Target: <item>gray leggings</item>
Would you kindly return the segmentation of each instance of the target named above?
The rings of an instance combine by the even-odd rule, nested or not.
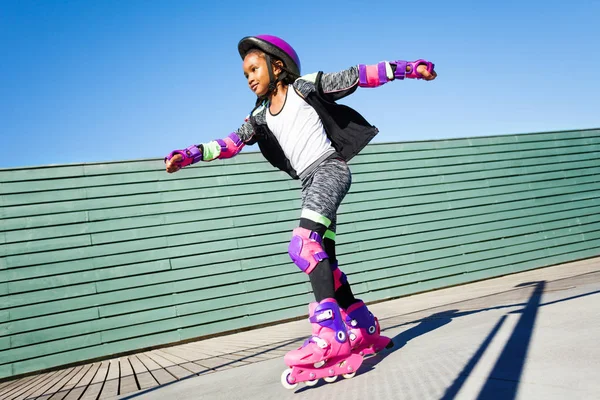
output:
[[[345,161],[337,158],[332,158],[324,161],[308,176],[302,180],[302,207],[303,213],[302,217],[307,218],[327,226],[329,230],[335,233],[336,227],[337,211],[342,201],[349,190],[351,185],[351,173],[349,168]],[[309,216],[305,215],[307,209],[325,218],[320,219],[309,211]]]

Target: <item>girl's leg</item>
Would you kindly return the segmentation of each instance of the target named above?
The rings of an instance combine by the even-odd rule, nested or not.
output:
[[[385,348],[393,346],[392,340],[380,334],[380,328],[378,320],[369,310],[362,300],[355,298],[353,294],[345,274],[339,269],[335,249],[335,244],[336,218],[333,218],[328,230],[326,232],[323,242],[323,246],[329,257],[334,279],[335,295],[335,299],[342,310],[342,315],[348,327],[349,336],[353,351],[363,356],[379,352]]]
[[[349,283],[345,274],[340,270],[336,256],[335,245],[336,233],[336,218],[334,217],[328,229],[325,233],[323,243],[324,248],[329,257],[330,264],[333,274],[335,298],[341,308],[345,309],[357,302],[353,294]]]
[[[290,243],[289,252],[291,257],[300,268],[309,275],[310,282],[317,302],[327,298],[335,298],[334,278],[329,257],[323,246],[326,233],[337,213],[337,209],[350,188],[351,180],[350,170],[344,161],[337,159],[330,159],[325,161],[308,177],[302,181],[302,211],[298,229],[294,229],[294,237]]]
[[[350,188],[351,178],[349,169],[344,161],[336,159],[325,160],[309,177],[302,181],[302,211],[299,227],[294,230],[288,251],[292,259],[301,270],[308,274],[316,300],[320,305],[327,304],[328,312],[319,316],[311,315],[313,326],[313,337],[320,335],[320,327],[319,318],[333,318],[331,324],[337,327],[337,340],[329,343],[339,356],[348,353],[350,346],[362,355],[370,351],[375,352],[389,344],[390,340],[379,335],[379,327],[377,321],[362,302],[355,299],[346,280],[339,270],[334,273],[330,260],[337,261],[335,257],[335,223],[338,207]],[[320,353],[319,347],[308,342],[301,348],[290,352],[286,357],[286,363],[291,366],[298,360],[314,360],[329,357]],[[348,331],[338,324],[342,318],[349,324]],[[345,303],[341,310],[336,299],[338,296]],[[309,307],[309,311],[316,310],[318,306],[314,304]],[[347,332],[350,340],[345,340]],[[340,285],[336,285],[334,276]],[[324,246],[330,250],[329,255]]]
[[[355,372],[362,362],[362,357],[351,353],[352,349],[344,317],[335,298],[334,280],[329,258],[323,247],[323,239],[340,204],[350,186],[350,175],[349,170],[344,161],[332,159],[324,161],[307,179],[303,180],[302,201],[302,211],[299,227],[294,230],[288,251],[295,264],[304,272],[308,274],[316,300],[316,302],[309,305],[309,320],[312,325],[312,336],[299,348],[288,352],[285,357],[286,364],[292,368],[289,373],[295,381],[296,375],[310,372],[311,376],[305,379],[313,380],[322,376],[338,375],[336,368],[343,366]],[[286,374],[285,378],[287,383],[292,383]]]

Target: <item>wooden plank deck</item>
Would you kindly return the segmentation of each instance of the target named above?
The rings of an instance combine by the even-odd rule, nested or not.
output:
[[[285,352],[300,345],[305,337],[290,338],[295,332],[275,332],[269,339],[256,335],[241,332],[228,336],[227,349],[223,348],[223,337],[188,343],[166,348],[153,350],[108,360],[63,369],[0,383],[0,400],[94,400],[114,398],[118,396],[134,393],[190,377],[276,358],[282,358]]]

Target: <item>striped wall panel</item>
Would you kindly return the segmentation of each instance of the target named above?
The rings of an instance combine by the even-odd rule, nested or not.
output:
[[[300,183],[273,169],[258,153],[243,153],[233,159],[202,164],[168,175],[160,159],[96,164],[64,165],[0,170],[0,379],[35,371],[305,315],[311,296],[309,281],[289,260],[286,246],[300,213]],[[600,129],[421,142],[372,144],[351,162],[353,185],[338,214],[338,256],[356,295],[367,301],[380,300],[593,256],[600,255]]]

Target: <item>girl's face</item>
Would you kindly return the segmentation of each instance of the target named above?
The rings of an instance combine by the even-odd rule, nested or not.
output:
[[[243,62],[243,67],[244,75],[248,82],[249,87],[258,97],[265,95],[268,91],[268,87],[270,80],[266,59],[258,53],[253,52],[246,55]]]

